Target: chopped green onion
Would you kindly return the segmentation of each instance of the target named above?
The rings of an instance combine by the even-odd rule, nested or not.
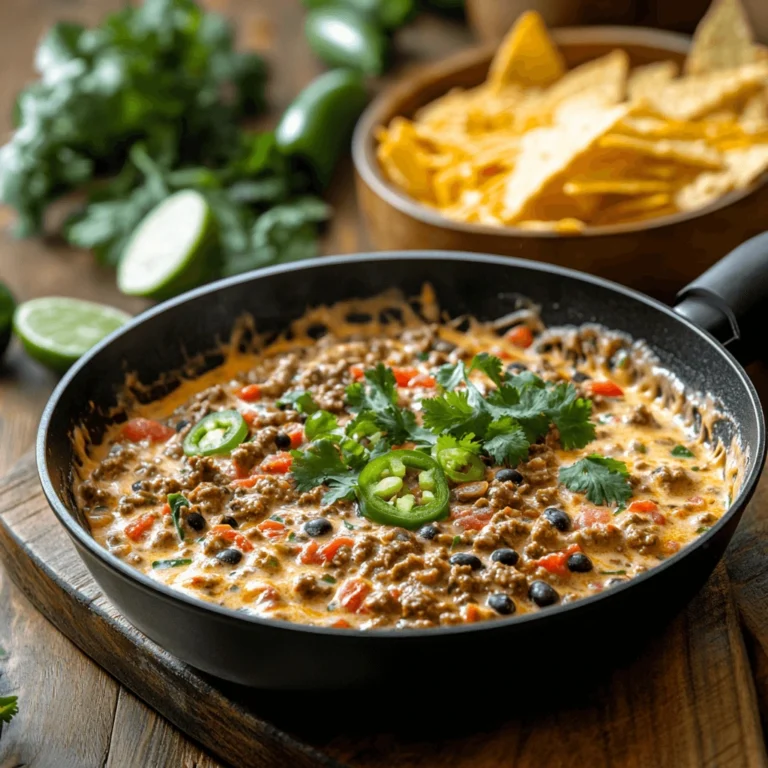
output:
[[[173,568],[185,566],[192,563],[192,559],[188,558],[182,558],[178,559],[154,560],[151,565],[153,569],[163,570]]]
[[[279,566],[279,562],[277,558],[273,556],[270,556],[267,561],[267,565],[273,568],[275,568]]]
[[[459,535],[455,535],[452,540],[451,549],[453,549],[461,543],[461,538],[463,538]]]
[[[698,466],[692,466],[691,469],[692,471],[696,471],[696,472],[700,471],[700,467]]]
[[[636,451],[640,453],[645,454],[647,453],[647,447],[645,444],[639,443],[636,447]]]
[[[671,455],[675,457],[682,458],[693,458],[695,454],[686,447],[682,445],[678,444],[671,451]]]
[[[181,524],[180,513],[182,507],[190,507],[190,501],[180,493],[172,493],[167,495],[167,502],[171,510],[171,517],[179,538],[183,542],[185,538],[185,534]]]
[[[355,528],[356,527],[344,519],[343,521],[344,527],[350,530],[354,530]]]
[[[327,574],[323,576],[322,575],[322,580],[330,584],[334,584],[338,581],[332,576],[333,575]]]
[[[626,570],[617,570],[613,571],[599,571],[600,574],[605,575],[626,575]]]
[[[296,537],[296,536],[295,532],[291,531],[288,535],[288,539],[289,541],[293,541]]]

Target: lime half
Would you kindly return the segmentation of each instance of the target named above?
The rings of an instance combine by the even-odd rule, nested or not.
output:
[[[15,308],[15,300],[10,290],[2,283],[0,283],[0,357],[3,355],[10,341],[12,326],[12,320]]]
[[[14,329],[29,355],[43,364],[57,371],[63,372],[96,343],[131,319],[130,315],[119,310],[105,305],[64,297],[43,297],[22,303],[16,310],[13,320]]]
[[[171,195],[155,207],[139,224],[127,244],[118,268],[117,281],[119,289],[125,294],[155,299],[164,299],[198,286],[212,277],[215,251],[215,221],[209,205],[204,196],[194,190],[182,190]]]

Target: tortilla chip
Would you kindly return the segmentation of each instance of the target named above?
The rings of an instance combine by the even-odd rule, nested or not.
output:
[[[497,91],[507,84],[514,83],[526,86],[545,86],[558,80],[565,73],[565,67],[562,57],[551,39],[541,16],[532,10],[522,14],[501,43],[491,63],[486,81],[492,90]]]
[[[604,180],[600,179],[574,179],[565,183],[563,189],[566,194],[572,196],[595,195],[609,195],[640,196],[669,191],[671,187],[669,182],[659,180],[627,179]]]
[[[651,215],[658,215],[658,211],[669,207],[672,202],[672,196],[666,192],[649,195],[618,202],[603,209],[596,218],[594,223],[601,226],[634,220],[638,217],[646,218]]]
[[[641,101],[658,89],[670,82],[678,75],[679,67],[675,62],[669,60],[656,62],[633,69],[630,73],[627,83],[628,98],[632,101]]]
[[[616,133],[609,133],[598,140],[601,148],[624,149],[658,159],[673,160],[681,163],[709,169],[720,169],[723,165],[722,157],[719,152],[703,140],[647,140]]]
[[[746,12],[740,0],[715,0],[695,31],[691,48],[685,63],[685,74],[690,75],[697,75],[737,68],[755,62],[757,58],[754,37]]]
[[[747,97],[750,93],[763,87],[768,77],[768,61],[759,61],[740,68],[720,71],[710,74],[692,76],[673,81],[649,95],[646,100],[658,114],[673,119],[682,121],[702,118],[722,108],[730,101]]]
[[[575,120],[567,126],[558,126],[534,130],[524,136],[520,144],[520,154],[514,169],[507,179],[504,195],[502,217],[510,223],[524,218],[525,208],[549,182],[566,171],[575,160],[589,149],[620,120],[627,114],[627,107],[615,107],[610,109],[583,113],[580,120]]]

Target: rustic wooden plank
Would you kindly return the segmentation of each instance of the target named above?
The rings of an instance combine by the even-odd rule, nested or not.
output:
[[[509,759],[519,768],[574,765],[646,767],[651,766],[762,768],[768,765],[751,673],[726,575],[722,566],[684,612],[633,661],[615,670],[594,689],[579,683],[569,689],[570,675],[565,675],[563,690],[514,692],[514,680],[500,679],[514,694],[496,713],[468,720],[458,703],[445,718],[437,702],[425,703],[425,716],[406,732],[382,731],[374,710],[352,729],[343,715],[324,721],[321,729],[310,728],[314,704],[303,709],[281,696],[250,696],[209,679],[175,660],[123,620],[101,593],[47,507],[28,457],[0,485],[0,549],[14,578],[21,579],[36,605],[85,651],[189,735],[205,744],[217,757],[237,765],[314,765],[324,762],[322,756],[270,727],[263,715],[301,731],[326,757],[360,768],[443,766],[450,768],[489,768]],[[120,765],[119,758],[138,749],[151,766],[159,754],[175,757],[186,750],[142,710],[135,718],[132,699],[120,698],[133,725],[119,744],[113,743],[109,764]],[[386,706],[396,708],[400,687],[381,694]],[[472,684],[457,679],[457,696]],[[604,641],[610,644],[623,642],[619,627],[615,636]]]

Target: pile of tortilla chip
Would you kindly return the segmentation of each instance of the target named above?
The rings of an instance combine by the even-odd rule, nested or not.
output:
[[[539,14],[529,11],[520,17],[495,54],[486,81],[473,89],[455,89],[421,109],[412,120],[398,116],[379,130],[377,156],[386,177],[413,198],[456,221],[577,234],[586,228],[634,222],[700,208],[731,191],[751,187],[768,169],[768,52],[756,44],[741,0],[715,0],[697,30],[682,72],[674,61],[661,61],[631,69],[627,53],[619,49],[568,71]]]

